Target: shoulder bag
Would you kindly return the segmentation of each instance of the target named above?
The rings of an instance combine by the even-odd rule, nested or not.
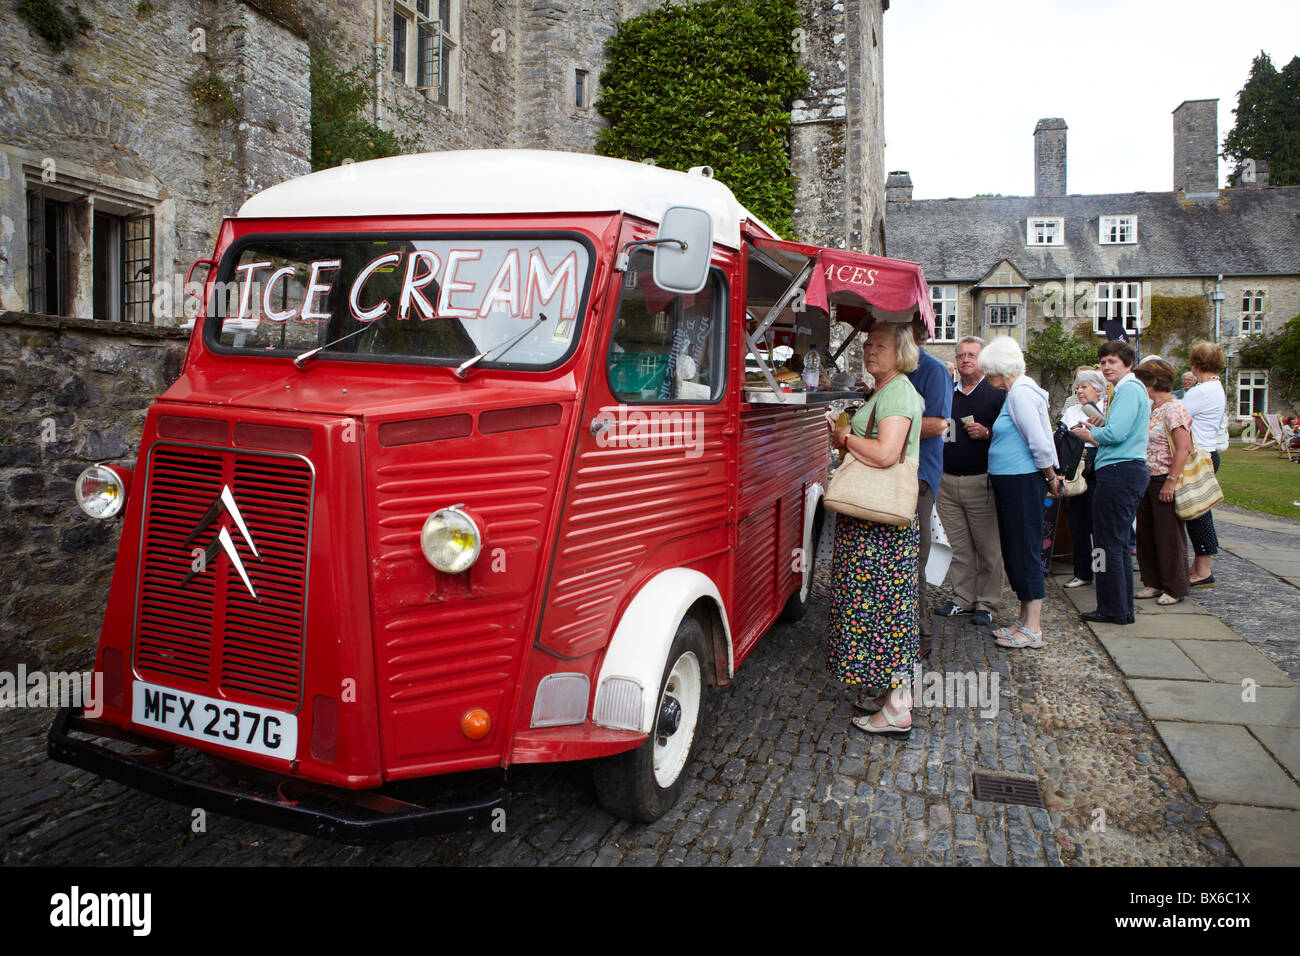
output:
[[[1084,473],[1088,462],[1086,456],[1080,459],[1072,475],[1066,477],[1063,496],[1068,498],[1084,494],[1088,489],[1088,483]]]
[[[1191,449],[1175,488],[1174,497],[1175,512],[1181,520],[1186,521],[1199,517],[1210,510],[1214,505],[1223,501],[1224,497],[1216,477],[1211,456],[1208,452],[1197,448],[1192,431],[1188,428]],[[1175,447],[1162,411],[1161,420],[1172,457]]]
[[[906,458],[906,440],[899,461],[883,468],[871,466],[854,457],[845,445],[843,460],[832,476],[826,492],[824,506],[830,510],[862,520],[899,527],[909,526],[915,518],[918,499],[918,461]],[[873,406],[866,430],[867,437],[871,436],[876,411]]]

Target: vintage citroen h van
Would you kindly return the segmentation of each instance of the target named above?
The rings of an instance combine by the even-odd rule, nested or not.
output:
[[[924,279],[916,265],[779,240],[704,169],[681,173],[607,158],[533,151],[464,151],[397,157],[318,172],[259,193],[222,225],[181,376],[149,409],[137,462],[92,467],[77,483],[78,500],[92,517],[125,521],[95,665],[103,677],[102,716],[61,711],[50,734],[51,755],[172,800],[359,843],[485,822],[505,791],[430,806],[395,797],[406,780],[527,763],[592,759],[601,802],[631,819],[654,820],[674,802],[705,724],[708,685],[726,684],[779,614],[797,618],[807,603],[829,460],[824,405],[845,392],[786,390],[763,359],[777,342],[829,356],[830,312],[860,327],[873,317],[934,319]],[[239,780],[198,773],[196,753]],[[761,367],[747,382],[746,356]]]

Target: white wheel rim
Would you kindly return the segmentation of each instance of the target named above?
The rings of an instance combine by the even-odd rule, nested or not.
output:
[[[669,675],[659,706],[662,711],[663,700],[670,696],[676,699],[681,709],[681,717],[677,730],[670,736],[655,735],[653,766],[656,783],[662,788],[671,787],[683,769],[688,758],[698,718],[701,696],[701,671],[699,661],[693,652],[687,651],[677,659]],[[658,712],[656,718],[656,732],[658,721]]]

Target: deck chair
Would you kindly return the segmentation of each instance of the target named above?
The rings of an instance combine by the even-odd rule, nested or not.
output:
[[[1269,440],[1264,447],[1270,447],[1277,446],[1278,454],[1287,455],[1287,433],[1282,431],[1282,415],[1264,415],[1264,422],[1269,428]]]
[[[1259,450],[1276,444],[1276,440],[1273,436],[1269,424],[1261,413],[1254,413],[1253,418],[1256,429],[1256,439],[1247,446],[1247,450]]]
[[[1289,440],[1282,426],[1280,414],[1270,414],[1264,416],[1268,428],[1271,441],[1275,439],[1280,457],[1289,457]]]

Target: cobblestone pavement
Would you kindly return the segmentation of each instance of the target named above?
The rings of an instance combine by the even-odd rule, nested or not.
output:
[[[979,705],[918,706],[908,741],[868,738],[850,727],[850,693],[827,677],[824,663],[830,529],[826,529],[812,605],[803,623],[775,627],[740,670],[732,687],[712,694],[713,714],[679,803],[659,822],[647,826],[614,819],[596,805],[588,770],[573,764],[512,769],[506,831],[465,833],[366,848],[346,847],[208,813],[205,833],[191,832],[192,809],[160,801],[45,758],[44,737],[52,711],[0,710],[0,864],[255,865],[259,864],[746,865],[1230,865],[1236,862],[1092,633],[1083,627],[1055,584],[1050,584],[1044,613],[1048,644],[1040,650],[1002,650],[966,617],[936,620],[935,648],[927,667],[999,683],[995,714],[982,717]],[[981,771],[1040,780],[1047,810],[973,800],[971,775]]]

